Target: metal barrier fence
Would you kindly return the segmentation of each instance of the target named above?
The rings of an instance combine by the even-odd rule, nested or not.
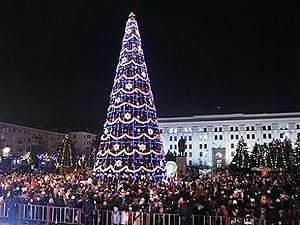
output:
[[[29,224],[33,223],[35,224],[52,225],[56,224],[75,225],[80,225],[84,224],[84,217],[81,212],[81,209],[76,208],[58,207],[24,204],[18,204],[14,210],[7,209],[6,204],[0,204],[0,224],[5,224],[3,221],[13,220],[14,224]],[[130,225],[265,225],[267,224],[265,220],[261,220],[248,218],[242,218],[215,216],[210,216],[194,215],[190,218],[182,218],[177,214],[156,213],[124,212],[120,211],[121,224]],[[94,212],[91,219],[92,225],[113,225],[114,215],[113,211],[98,210]],[[300,225],[300,221],[295,222],[291,222],[290,225]],[[14,214],[10,213],[14,211]]]

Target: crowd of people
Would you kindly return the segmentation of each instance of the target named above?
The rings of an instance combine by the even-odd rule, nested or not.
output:
[[[163,214],[164,213],[178,213],[181,217],[189,219],[191,215],[207,215],[229,217],[251,218],[267,220],[268,224],[290,224],[290,221],[300,221],[300,186],[299,177],[284,174],[270,174],[266,178],[256,173],[245,173],[221,172],[198,175],[171,181],[151,182],[146,178],[135,182],[128,180],[113,182],[104,182],[94,178],[91,171],[72,172],[74,173],[57,174],[53,173],[45,174],[23,173],[0,174],[0,202],[6,202],[9,208],[12,204],[18,203],[22,204],[43,205],[73,208],[81,208],[86,220],[91,219],[93,215],[93,210],[112,210],[116,212],[142,212]],[[113,218],[120,222],[119,213]]]

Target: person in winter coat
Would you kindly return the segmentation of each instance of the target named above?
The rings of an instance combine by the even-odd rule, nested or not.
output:
[[[95,207],[94,205],[94,201],[91,195],[87,198],[87,200],[83,203],[82,212],[82,213],[84,217],[84,225],[92,225],[93,221],[93,212]]]
[[[180,205],[179,204],[178,212],[181,220],[181,224],[184,225],[188,225],[192,224],[192,212],[193,214],[192,206],[187,199],[186,203],[184,200],[182,200]]]
[[[113,221],[114,225],[119,225],[120,223],[120,218],[121,220],[120,216],[120,212],[119,212],[117,207],[114,207],[113,217]]]

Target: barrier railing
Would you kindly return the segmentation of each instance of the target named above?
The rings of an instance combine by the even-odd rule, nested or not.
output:
[[[0,204],[0,224],[4,221],[14,220],[15,224],[27,224],[29,223],[51,225],[57,224],[74,225],[80,225],[84,224],[85,220],[90,219],[90,224],[97,225],[113,225],[114,219],[114,211],[96,210],[91,217],[85,218],[82,214],[81,209],[77,208],[60,207],[24,204],[17,204],[14,209],[8,209],[6,204]],[[185,218],[181,217],[177,214],[157,213],[129,212],[120,211],[120,224],[131,225],[206,225],[267,225],[266,221],[257,219],[215,216],[194,215],[189,218]],[[290,225],[300,225],[300,221],[295,222],[291,222]]]

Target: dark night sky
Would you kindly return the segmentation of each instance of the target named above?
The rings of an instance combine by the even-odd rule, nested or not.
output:
[[[159,116],[179,116],[197,114],[242,112],[246,113],[265,112],[283,112],[300,111],[300,94],[299,33],[296,29],[298,16],[292,1],[222,1],[210,0],[188,1],[184,2],[155,0],[130,2],[126,1],[74,0],[53,0],[49,1],[13,1],[1,2],[0,11],[0,121],[8,122],[61,131],[72,130],[99,130],[102,126],[105,117],[127,16],[133,7],[136,12],[146,59]]]

